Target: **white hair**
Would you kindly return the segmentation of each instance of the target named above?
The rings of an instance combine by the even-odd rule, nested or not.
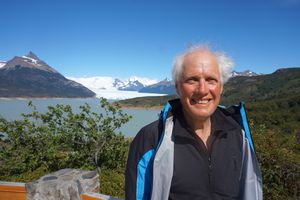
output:
[[[225,54],[227,53],[221,52],[215,52],[210,49],[207,45],[197,45],[189,47],[184,53],[183,53],[179,55],[175,58],[175,60],[172,71],[172,78],[176,85],[177,84],[182,73],[184,59],[189,55],[196,52],[209,52],[213,54],[216,58],[221,76],[221,83],[224,85],[228,80],[231,77],[233,69],[234,63],[232,59]]]

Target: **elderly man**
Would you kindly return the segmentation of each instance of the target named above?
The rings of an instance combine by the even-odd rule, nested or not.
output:
[[[233,63],[225,54],[214,52],[207,47],[196,46],[189,49],[183,54],[177,57],[173,69],[173,78],[179,98],[168,102],[161,114],[160,119],[142,128],[131,144],[126,171],[126,199],[130,200],[139,199],[164,200],[170,199],[175,200],[195,199],[200,200],[236,199],[251,200],[262,199],[262,186],[261,177],[243,105],[233,106],[227,109],[218,106],[223,89],[223,85],[227,81],[231,74]]]

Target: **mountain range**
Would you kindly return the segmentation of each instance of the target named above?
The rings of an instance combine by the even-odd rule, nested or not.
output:
[[[161,81],[156,80],[143,77],[138,77],[134,76],[127,79],[122,79],[115,77],[102,76],[88,77],[65,77],[62,75],[55,69],[42,60],[32,52],[30,52],[25,56],[16,56],[12,59],[8,61],[0,61],[0,97],[14,98],[15,97],[66,97],[70,98],[79,97],[104,97],[110,99],[124,99],[143,96],[158,96],[172,94],[176,94],[175,86],[173,82],[167,78]],[[262,75],[248,70],[243,72],[233,72],[232,77],[243,76],[255,76]]]
[[[253,76],[264,75],[261,73],[257,73],[250,70],[246,70],[242,72],[233,71],[232,73],[232,77],[240,76],[244,76],[249,77]]]
[[[151,79],[142,77],[139,77],[133,76],[127,79],[122,79],[113,77],[103,76],[96,76],[94,77],[82,77],[78,78],[72,77],[68,77],[68,79],[78,82],[93,90],[101,89],[104,90],[108,90],[115,91],[113,90],[130,91],[139,91],[143,88],[157,83],[159,82],[156,80]]]
[[[139,93],[146,93],[150,96],[149,94],[164,94],[166,95],[175,94],[176,92],[175,86],[172,80],[166,78],[160,81],[150,79],[146,78],[136,77],[131,77],[125,80],[122,80],[118,78],[110,77],[102,77],[99,76],[95,77],[87,77],[83,78],[67,77],[70,79],[82,84],[96,93],[102,92],[98,90],[115,91],[135,91]],[[243,72],[237,72],[235,70],[232,74],[232,77],[246,76],[248,77],[252,76],[256,76],[263,75],[247,70]]]

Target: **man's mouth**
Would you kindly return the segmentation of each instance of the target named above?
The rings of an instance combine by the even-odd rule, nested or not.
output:
[[[200,100],[198,100],[192,99],[193,103],[198,104],[204,104],[202,105],[209,103],[210,101],[210,99]]]

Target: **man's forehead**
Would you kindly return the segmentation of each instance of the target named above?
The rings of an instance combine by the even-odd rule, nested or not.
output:
[[[209,52],[205,51],[203,52],[196,52],[186,55],[183,62],[184,65],[195,64],[203,65],[204,66],[210,64],[217,64],[217,61],[215,55]]]
[[[205,68],[214,68],[218,69],[218,63],[216,57],[212,53],[208,52],[196,52],[186,56],[183,63],[183,67],[184,69],[190,66],[194,67]]]

